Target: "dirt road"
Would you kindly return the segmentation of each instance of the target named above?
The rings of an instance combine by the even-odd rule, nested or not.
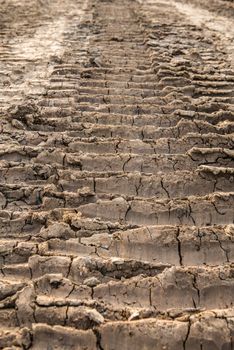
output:
[[[1,110],[0,141],[0,349],[72,350],[232,350],[234,329],[234,247],[234,152],[233,148],[234,116],[233,102],[234,72],[234,1],[166,0],[73,0],[0,0],[1,17],[0,30],[0,106]]]

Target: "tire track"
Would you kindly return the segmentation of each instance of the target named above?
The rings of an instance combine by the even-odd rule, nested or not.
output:
[[[7,26],[9,14],[6,9],[5,29],[1,35],[7,43],[6,50],[0,54],[0,61],[4,62],[3,75],[9,79],[8,85],[3,82],[0,165],[0,348],[46,349],[163,349],[232,349],[233,320],[233,205],[233,89],[234,77],[229,48],[211,28],[199,23],[189,23],[178,2],[169,3],[154,1],[137,2],[128,0],[100,1],[89,0],[78,5],[72,2],[58,2],[51,8],[49,3],[34,10],[27,5],[36,20],[34,28],[29,17],[22,30],[23,44],[19,46],[19,41]],[[14,71],[15,64],[25,65],[26,60],[30,62],[27,74]],[[36,89],[21,91],[29,83],[40,87]],[[12,21],[18,29],[20,24],[12,17]],[[10,76],[13,71],[17,80]],[[202,16],[208,14],[201,9]]]

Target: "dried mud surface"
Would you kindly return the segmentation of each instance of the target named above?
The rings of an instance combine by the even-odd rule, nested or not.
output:
[[[0,349],[67,350],[233,350],[234,320],[233,300],[234,290],[234,159],[233,141],[234,122],[233,97],[234,75],[233,64],[234,12],[233,1],[167,0],[76,0],[30,0],[0,0],[1,15],[0,32],[0,109]]]

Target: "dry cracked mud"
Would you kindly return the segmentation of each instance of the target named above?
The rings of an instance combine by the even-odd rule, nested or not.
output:
[[[0,349],[70,350],[234,350],[234,247],[234,111],[233,106],[234,68],[234,2],[225,0],[29,0],[0,0],[1,15],[0,30],[0,109]]]

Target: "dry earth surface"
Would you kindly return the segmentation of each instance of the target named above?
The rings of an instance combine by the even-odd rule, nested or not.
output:
[[[234,322],[234,154],[233,145],[234,119],[233,98],[234,76],[234,1],[220,0],[0,0],[1,19],[0,26],[0,109],[0,349],[73,350],[233,350]]]

